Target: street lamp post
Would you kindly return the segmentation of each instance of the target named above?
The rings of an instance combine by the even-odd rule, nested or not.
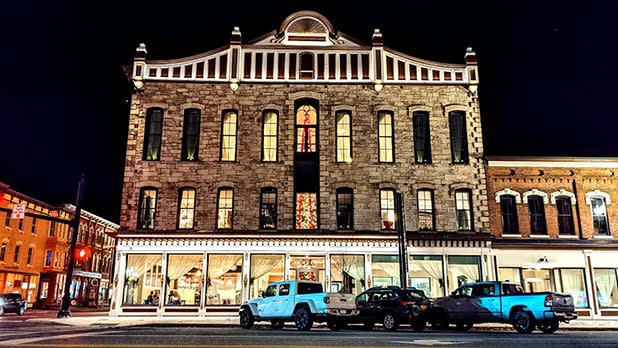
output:
[[[396,224],[396,228],[398,236],[399,254],[400,283],[400,285],[403,288],[408,287],[408,270],[407,247],[407,241],[405,225],[404,204],[403,198],[403,194],[399,192],[396,192],[395,197]]]
[[[57,314],[57,318],[67,318],[71,317],[70,306],[71,299],[70,296],[70,287],[71,287],[73,271],[75,260],[74,254],[78,236],[81,211],[81,207],[85,182],[85,175],[82,174],[79,181],[76,202],[75,215],[72,224],[73,232],[71,236],[71,241],[68,256],[68,266],[64,289],[64,295],[63,295],[61,308]]]

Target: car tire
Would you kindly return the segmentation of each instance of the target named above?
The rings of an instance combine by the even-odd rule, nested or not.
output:
[[[282,329],[284,327],[285,321],[283,320],[271,320],[271,328],[274,329]]]
[[[399,322],[396,316],[392,312],[388,312],[384,314],[383,319],[383,326],[385,330],[390,331],[396,331],[399,325]]]
[[[243,308],[240,313],[240,326],[244,329],[249,329],[253,327],[255,320],[249,308]]]
[[[444,330],[448,329],[449,325],[448,317],[447,317],[445,313],[441,311],[438,311],[434,313],[434,317],[431,323],[432,329],[437,330]]]
[[[457,330],[462,331],[468,331],[473,327],[473,323],[468,322],[464,322],[462,323],[458,323],[456,326]]]
[[[373,330],[373,329],[375,326],[375,322],[371,321],[367,321],[363,323],[363,328],[366,330]]]
[[[426,321],[422,320],[414,320],[411,325],[412,329],[416,332],[423,332],[426,327]]]
[[[531,333],[534,330],[535,326],[533,317],[528,313],[524,311],[517,311],[512,315],[511,322],[514,328],[518,333],[527,334]]]
[[[349,324],[344,319],[336,318],[329,318],[327,321],[327,327],[333,331],[338,331],[347,328],[347,324]]]
[[[540,331],[544,333],[549,334],[554,333],[559,327],[559,321],[557,320],[548,320],[550,321],[545,321],[540,323],[537,325]]]
[[[302,331],[306,331],[310,330],[313,324],[313,320],[309,311],[306,307],[301,307],[296,310],[294,314],[294,319],[297,330]]]
[[[20,307],[17,312],[18,317],[19,316],[23,316],[25,314],[25,310],[24,307]]]

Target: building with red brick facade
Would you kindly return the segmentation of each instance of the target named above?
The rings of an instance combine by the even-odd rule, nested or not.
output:
[[[618,170],[618,159],[611,158],[507,157],[488,157],[486,170],[492,241],[492,255],[498,280],[511,280],[519,282],[529,291],[552,291],[567,292],[573,295],[580,318],[615,318],[618,314],[618,293],[617,280],[618,260],[618,204],[618,181],[615,175]]]

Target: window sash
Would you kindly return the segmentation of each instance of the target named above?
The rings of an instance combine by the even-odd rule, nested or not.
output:
[[[571,203],[571,199],[568,197],[556,197],[556,206],[558,221],[559,230],[559,234],[570,235],[575,235],[575,231],[572,210]]]
[[[528,199],[529,212],[530,222],[531,234],[547,234],[547,229],[546,224],[544,207],[543,198],[540,196],[529,196]]]
[[[431,163],[431,144],[428,112],[414,112],[413,115],[414,142],[415,160],[416,163],[425,164]]]
[[[222,120],[221,147],[221,161],[235,161],[236,159],[237,126],[237,115],[235,111],[228,111],[223,114]]]
[[[277,161],[278,133],[278,116],[277,112],[271,111],[266,111],[263,116],[263,140],[262,157],[262,161]]]
[[[163,110],[158,108],[152,108],[147,110],[145,132],[143,160],[154,161],[160,159],[161,142],[162,136],[163,114]]]
[[[381,220],[381,228],[384,230],[395,230],[395,190],[391,189],[381,189],[380,192],[380,198]]]
[[[187,161],[198,161],[199,145],[200,123],[201,115],[200,110],[194,109],[187,109],[184,114],[183,131],[182,156],[182,160]]]
[[[261,193],[260,214],[260,229],[267,230],[273,230],[277,228],[277,193],[276,189],[262,189]]]
[[[378,115],[378,134],[379,156],[379,162],[394,162],[394,156],[393,152],[394,148],[394,139],[393,132],[394,134],[393,123],[393,115],[389,112],[381,111]]]
[[[233,189],[229,188],[225,189],[220,189],[218,195],[218,204],[217,211],[218,209],[217,220],[217,229],[231,229],[233,225]]]
[[[433,197],[433,190],[418,190],[417,193],[418,215],[419,230],[435,230],[435,219]]]
[[[508,234],[519,234],[518,218],[515,197],[511,195],[501,195],[500,198],[500,203],[501,215],[502,221],[503,233]]]
[[[593,224],[595,234],[604,235],[609,235],[610,233],[607,216],[607,210],[606,206],[605,199],[601,197],[594,197],[590,199],[591,212],[592,210]]]
[[[350,162],[352,157],[351,138],[351,116],[349,112],[345,111],[341,111],[336,113],[336,146],[337,162]]]
[[[468,150],[467,135],[465,119],[465,111],[453,111],[449,113],[449,123],[451,143],[452,162],[456,164],[467,164],[469,160],[468,157]]]
[[[470,192],[466,191],[456,191],[455,195],[456,201],[456,211],[457,231],[471,231],[473,228],[472,224],[471,201]]]
[[[156,212],[157,194],[157,189],[142,189],[140,193],[140,203],[138,223],[138,228],[143,229],[154,229]]]
[[[350,189],[341,189],[337,191],[336,204],[337,202],[337,229],[342,230],[353,230],[353,218],[354,214],[353,209],[353,191]]]
[[[195,202],[196,190],[192,188],[186,188],[180,190],[179,195],[179,200],[178,204],[179,208],[178,219],[178,229],[192,229],[194,225]]]

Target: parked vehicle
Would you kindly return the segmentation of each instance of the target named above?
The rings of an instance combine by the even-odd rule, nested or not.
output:
[[[9,293],[11,294],[0,294],[0,315],[4,315],[6,313],[15,313],[20,316],[25,314],[27,307],[27,302],[23,298],[21,294]]]
[[[403,289],[397,286],[390,286],[388,287],[377,287],[371,288],[356,297],[357,307],[359,311],[359,315],[346,318],[349,323],[362,323],[366,329],[373,329],[376,323],[381,323],[385,330],[392,331],[396,330],[402,324],[409,324],[417,332],[423,331],[426,326],[426,311],[430,305],[430,300],[424,295],[423,291],[411,288],[407,288]]]
[[[330,328],[339,329],[342,322],[341,318],[358,314],[355,303],[355,296],[350,294],[330,293],[323,292],[322,283],[310,281],[283,281],[269,284],[261,297],[245,302],[240,308],[239,314],[241,327],[247,329],[251,328],[255,321],[270,321],[273,328],[282,328],[285,322],[294,321],[298,330],[310,330],[314,322],[328,322]]]
[[[440,329],[445,329],[451,324],[456,324],[459,329],[467,330],[471,328],[474,323],[495,322],[511,323],[518,333],[531,333],[537,326],[543,333],[553,333],[558,329],[559,323],[577,319],[572,296],[568,294],[562,294],[551,292],[532,293],[526,294],[520,285],[512,282],[494,282],[467,283],[453,291],[451,295],[435,300],[431,310],[433,328]]]

